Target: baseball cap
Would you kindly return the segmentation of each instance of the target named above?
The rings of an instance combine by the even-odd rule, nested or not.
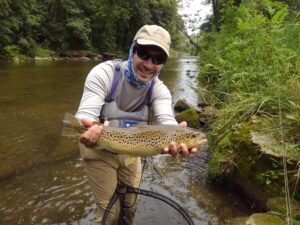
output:
[[[145,25],[139,29],[134,38],[134,41],[137,41],[138,44],[143,45],[154,45],[159,47],[163,49],[165,53],[169,56],[169,51],[171,43],[171,38],[169,32],[162,27],[157,25]]]

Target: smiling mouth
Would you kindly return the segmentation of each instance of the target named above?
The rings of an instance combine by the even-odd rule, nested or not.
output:
[[[141,69],[139,70],[140,72],[140,76],[144,78],[149,78],[147,77],[151,76],[151,78],[153,73],[150,71]]]
[[[141,70],[140,71],[144,74],[150,74],[151,72],[152,71],[144,67],[139,69]]]

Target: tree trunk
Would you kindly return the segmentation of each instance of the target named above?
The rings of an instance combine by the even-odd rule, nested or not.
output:
[[[220,2],[217,0],[212,0],[213,11],[214,19],[214,23],[218,32],[220,29]]]
[[[195,48],[197,53],[198,52],[202,49],[201,48],[200,45],[198,43],[194,42],[192,38],[186,33],[188,32],[183,31],[185,32],[183,32],[185,36],[189,39],[191,45],[192,44]]]

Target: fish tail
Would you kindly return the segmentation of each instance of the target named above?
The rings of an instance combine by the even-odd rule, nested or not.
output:
[[[62,123],[63,123],[61,134],[62,136],[69,137],[78,137],[80,133],[79,130],[82,129],[82,125],[81,124],[74,115],[73,115],[69,113],[65,113]]]

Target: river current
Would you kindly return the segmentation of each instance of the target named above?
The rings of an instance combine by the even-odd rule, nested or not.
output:
[[[36,62],[15,64],[6,62],[0,62],[0,120],[2,129],[0,131],[0,225],[29,224],[91,224],[95,218],[95,206],[81,162],[76,143],[60,137],[61,122],[64,112],[76,112],[82,92],[84,80],[89,70],[99,62],[93,61],[62,61],[44,62]],[[143,174],[141,188],[163,194],[180,204],[192,218],[196,225],[217,225],[228,224],[231,218],[248,215],[250,211],[244,201],[236,194],[224,188],[209,183],[205,177],[205,169],[209,151],[205,148],[194,155],[179,161],[167,156],[158,156],[153,158],[154,164],[162,170],[162,177],[154,170],[151,163],[147,163]],[[198,57],[181,56],[170,59],[160,77],[169,88],[173,96],[173,105],[179,99],[184,98],[194,105],[198,103],[196,76],[198,72]],[[135,225],[150,224],[150,214],[145,211],[138,209]],[[168,223],[156,221],[156,224],[163,224]]]

